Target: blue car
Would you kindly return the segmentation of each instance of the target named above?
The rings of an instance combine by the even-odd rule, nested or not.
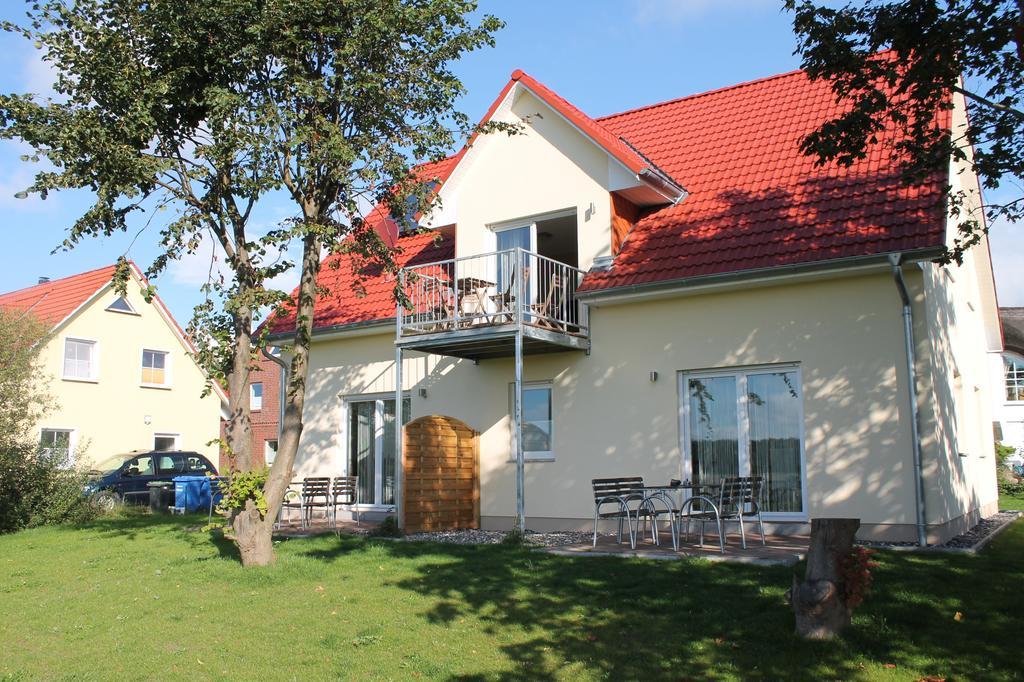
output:
[[[95,496],[101,506],[111,509],[122,502],[144,504],[148,502],[149,496],[148,484],[154,482],[171,482],[175,476],[190,475],[217,475],[217,470],[205,456],[195,452],[173,451],[134,451],[113,456],[102,462],[90,471],[91,478],[85,489],[85,494]]]

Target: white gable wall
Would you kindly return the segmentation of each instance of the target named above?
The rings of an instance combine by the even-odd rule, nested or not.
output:
[[[511,137],[503,133],[492,133],[479,139],[464,161],[453,194],[444,198],[446,214],[454,207],[457,226],[456,252],[459,257],[494,251],[496,247],[491,224],[568,209],[577,210],[577,235],[580,268],[588,269],[596,257],[610,254],[611,224],[609,187],[620,188],[629,182],[628,173],[602,149],[580,133],[557,113],[529,92],[521,90],[508,112],[498,120],[525,122],[524,131]]]

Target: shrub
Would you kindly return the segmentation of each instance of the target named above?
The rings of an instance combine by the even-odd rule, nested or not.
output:
[[[98,512],[96,506],[82,492],[88,478],[83,471],[66,466],[64,453],[54,452],[17,443],[0,444],[0,533],[14,532],[23,528],[53,524],[86,522],[94,518]]]
[[[387,516],[382,520],[380,524],[369,533],[370,536],[377,537],[400,537],[403,535],[401,530],[398,525],[396,517],[392,516]]]

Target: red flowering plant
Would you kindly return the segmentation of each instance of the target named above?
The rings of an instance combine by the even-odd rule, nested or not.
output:
[[[877,566],[876,562],[872,561],[873,551],[863,547],[855,547],[840,562],[839,570],[843,588],[843,597],[847,608],[851,610],[859,606],[864,601],[873,583],[873,576],[871,570]]]

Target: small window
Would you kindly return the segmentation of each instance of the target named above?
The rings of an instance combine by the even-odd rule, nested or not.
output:
[[[98,374],[98,365],[96,349],[96,342],[80,339],[67,338],[65,341],[63,379],[86,381],[96,381]]]
[[[144,349],[142,356],[142,384],[148,386],[154,386],[165,387],[169,385],[169,353],[162,351]]]
[[[1024,401],[1024,359],[1011,354],[1005,354],[1004,357],[1006,400],[1012,402]]]
[[[178,449],[177,444],[178,438],[177,434],[154,434],[154,444],[153,449],[157,451],[169,451]]]
[[[263,385],[261,382],[258,382],[250,384],[250,410],[261,410],[263,402]]]
[[[553,435],[552,388],[550,384],[527,384],[523,386],[522,411],[522,431],[524,455],[526,459],[553,459]],[[510,414],[514,414],[514,392],[510,401]],[[515,388],[513,383],[511,390]]]
[[[71,447],[72,431],[67,429],[48,429],[44,428],[41,432],[40,447],[42,452],[49,455],[56,455],[66,462],[70,462],[72,454]]]
[[[124,296],[118,298],[106,308],[107,311],[131,314],[138,314]]]
[[[265,440],[264,454],[266,466],[271,466],[276,459],[278,448],[278,440]]]

